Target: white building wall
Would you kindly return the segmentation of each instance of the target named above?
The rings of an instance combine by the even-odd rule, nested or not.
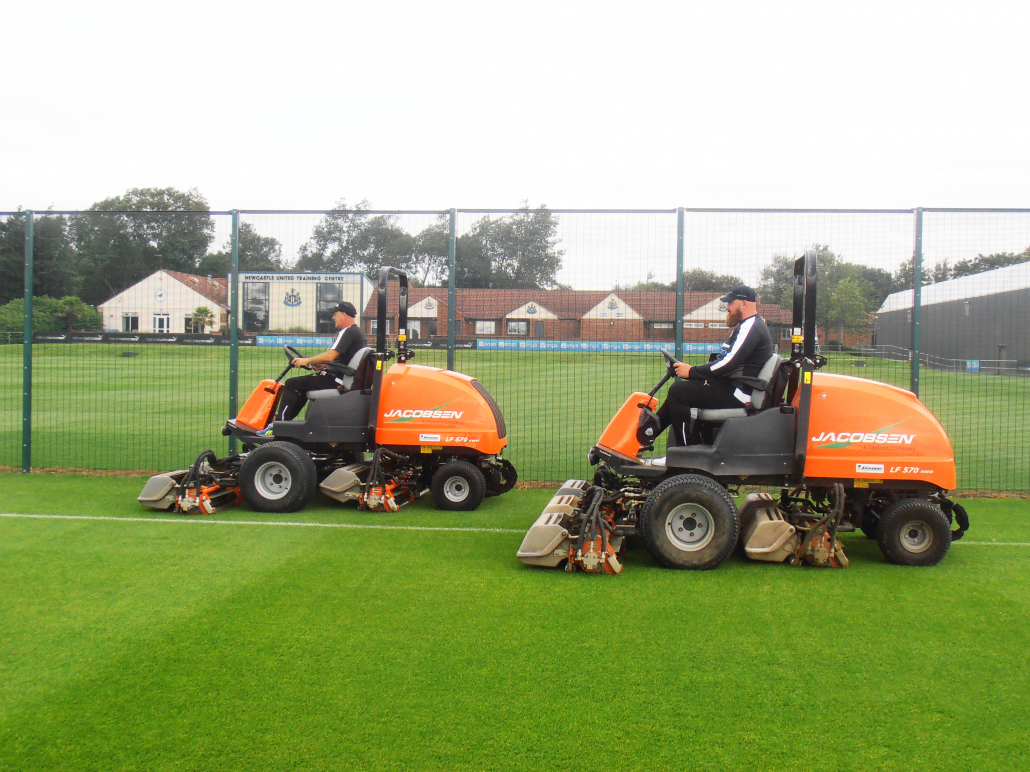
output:
[[[205,328],[205,332],[217,332],[220,328],[220,321],[223,309],[215,302],[195,291],[163,271],[158,271],[97,307],[102,314],[105,331],[121,332],[123,314],[138,314],[139,332],[148,333],[159,332],[155,327],[155,315],[168,315],[169,333],[185,333],[185,318],[200,306],[205,306],[211,310],[215,322]],[[207,282],[206,277],[200,277],[198,282]]]

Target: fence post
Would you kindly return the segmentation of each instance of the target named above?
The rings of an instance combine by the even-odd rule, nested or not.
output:
[[[920,390],[921,310],[922,264],[922,232],[923,208],[915,208],[915,241],[913,259],[913,294],[912,317],[912,356],[910,374],[910,389],[918,398]]]
[[[25,213],[25,253],[24,276],[24,323],[23,356],[23,396],[22,419],[22,473],[30,473],[32,456],[31,448],[32,432],[31,418],[32,414],[32,386],[33,292],[33,256],[34,252],[33,211],[28,209]]]
[[[232,219],[231,248],[230,297],[230,362],[229,385],[229,418],[235,418],[238,410],[238,372],[239,368],[238,329],[238,284],[239,262],[239,211],[234,208],[231,212]],[[237,441],[235,435],[230,435],[228,447],[229,455],[235,453],[237,449]]]
[[[683,207],[678,207],[677,212],[677,256],[676,281],[675,352],[675,356],[678,360],[683,358],[683,326],[684,304],[683,286],[685,211]]]
[[[448,304],[448,334],[447,369],[453,371],[455,367],[455,299],[456,295],[455,288],[456,225],[456,209],[452,208],[449,212],[449,255]]]

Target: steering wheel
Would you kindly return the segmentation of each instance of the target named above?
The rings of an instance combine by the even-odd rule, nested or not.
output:
[[[288,362],[292,365],[293,360],[297,358],[303,358],[299,351],[287,344],[283,344],[283,349],[288,360]],[[311,370],[312,369],[309,365],[301,366],[301,369]]]
[[[681,362],[666,350],[662,348],[661,352],[665,358],[668,372],[672,377],[676,377],[675,368],[676,363],[677,364]]]

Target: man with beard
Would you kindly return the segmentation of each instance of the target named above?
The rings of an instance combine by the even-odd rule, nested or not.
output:
[[[773,353],[774,349],[766,323],[757,313],[757,295],[753,289],[745,285],[738,285],[721,298],[727,309],[727,325],[734,330],[722,347],[723,351],[714,361],[696,367],[683,362],[675,365],[676,375],[683,380],[676,380],[671,386],[664,402],[657,412],[660,422],[660,432],[671,425],[674,433],[668,445],[693,444],[689,430],[692,408],[709,409],[737,408],[749,406],[753,388],[740,379],[757,379],[762,368]]]

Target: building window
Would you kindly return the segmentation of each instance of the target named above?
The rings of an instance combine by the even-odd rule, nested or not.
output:
[[[528,324],[526,321],[514,320],[509,320],[507,324],[507,335],[527,335],[528,329]]]
[[[194,329],[193,321],[193,317],[190,313],[184,316],[184,329],[185,333],[189,333],[200,332],[198,324],[198,329]]]
[[[342,293],[342,285],[330,283],[318,283],[317,287],[316,320],[316,332],[323,334],[332,334],[337,331],[333,319],[336,305],[343,300]]]
[[[674,328],[674,324],[671,322],[656,322],[652,324],[654,329],[670,329],[670,330]]]
[[[377,319],[370,319],[370,333],[374,335],[378,333],[378,328]],[[391,324],[390,325],[391,320],[387,319],[385,325],[385,334],[388,335],[390,334]]]
[[[476,335],[495,335],[495,321],[491,320],[480,320],[475,322],[476,330]]]
[[[792,332],[791,328],[787,327],[780,327],[780,339],[783,340],[788,341],[792,340]]]
[[[703,329],[706,325],[702,322],[683,322],[684,329]]]
[[[139,317],[137,313],[122,313],[122,332],[139,332]]]
[[[153,332],[158,333],[166,333],[170,332],[170,314],[154,314],[153,319]]]
[[[722,322],[711,322],[707,324],[708,328],[715,329],[728,329],[727,325]]]
[[[964,302],[964,316],[969,318],[970,314],[970,304],[968,300]]]
[[[268,331],[269,317],[269,282],[243,282],[243,331],[253,333]]]

